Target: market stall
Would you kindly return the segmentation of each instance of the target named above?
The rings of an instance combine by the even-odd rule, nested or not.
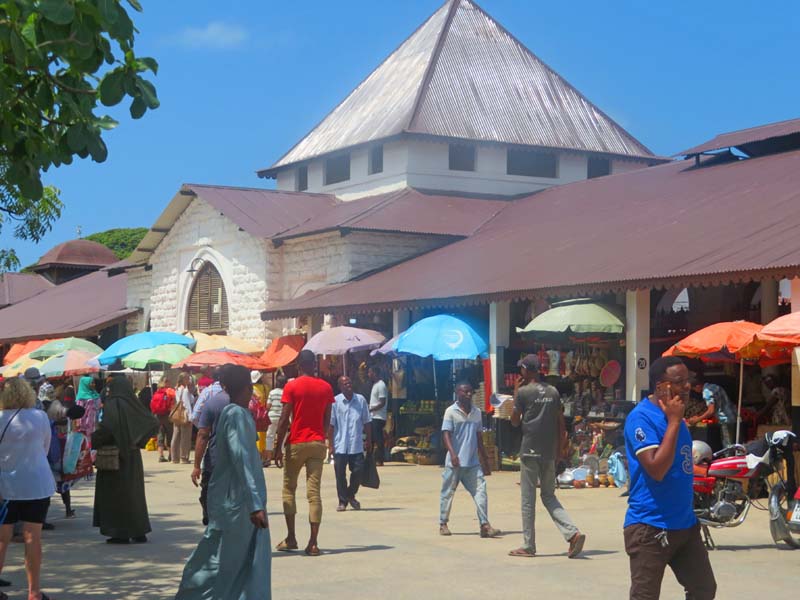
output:
[[[634,406],[624,398],[620,382],[624,380],[624,351],[622,334],[625,328],[623,312],[620,308],[588,299],[578,299],[559,302],[537,315],[524,326],[516,328],[517,338],[504,355],[506,368],[503,379],[498,385],[499,393],[493,398],[496,439],[501,453],[501,467],[509,469],[519,469],[518,453],[521,433],[510,425],[514,389],[519,376],[516,364],[526,354],[535,353],[539,358],[541,380],[554,386],[561,394],[567,426],[575,457],[590,453],[606,459],[613,448],[621,444],[622,425],[625,416]]]

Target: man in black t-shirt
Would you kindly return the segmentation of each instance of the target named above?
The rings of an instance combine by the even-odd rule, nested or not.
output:
[[[568,558],[576,558],[582,551],[585,539],[555,496],[555,461],[559,453],[564,432],[564,426],[560,395],[554,387],[538,381],[540,365],[537,355],[529,354],[518,363],[521,370],[521,379],[514,394],[514,408],[511,419],[513,426],[522,426],[522,442],[520,452],[520,478],[523,530],[523,546],[510,552],[510,556],[533,557],[536,553],[534,528],[535,515],[536,485],[540,484],[542,501],[559,530],[569,544]]]

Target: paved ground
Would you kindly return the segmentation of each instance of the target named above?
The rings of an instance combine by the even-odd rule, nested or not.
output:
[[[383,481],[380,491],[365,490],[359,495],[365,508],[360,512],[335,513],[335,490],[332,467],[326,466],[323,491],[325,506],[320,542],[325,555],[318,558],[278,553],[273,557],[273,597],[282,600],[434,597],[438,599],[496,597],[507,599],[564,597],[618,600],[627,597],[627,561],[622,542],[621,525],[626,504],[615,489],[566,490],[559,493],[563,504],[588,536],[584,559],[567,560],[566,546],[541,506],[537,506],[539,556],[531,560],[506,557],[506,552],[520,543],[517,476],[513,473],[498,473],[489,478],[490,517],[493,525],[507,532],[503,539],[479,539],[477,521],[469,495],[459,489],[451,519],[452,538],[438,537],[439,468],[392,464],[380,470]],[[73,491],[79,519],[63,521],[60,501],[55,499],[51,511],[57,530],[46,534],[44,586],[54,599],[154,599],[173,597],[185,560],[202,533],[196,489],[189,482],[189,466],[158,465],[154,453],[145,454],[147,492],[154,532],[145,546],[109,547],[91,526],[92,486],[85,484]],[[752,510],[748,521],[739,530],[719,531],[715,537],[721,549],[711,553],[722,599],[757,597],[767,590],[795,590],[800,552],[775,547],[770,540],[767,514]],[[267,468],[270,524],[274,544],[286,533],[280,509],[280,471]],[[9,550],[9,563],[3,574],[17,585],[8,591],[11,598],[23,598],[22,546],[16,545]],[[664,578],[663,598],[683,597],[670,574]],[[301,484],[298,494],[303,522],[305,492]],[[299,533],[307,536],[307,525],[302,524]]]

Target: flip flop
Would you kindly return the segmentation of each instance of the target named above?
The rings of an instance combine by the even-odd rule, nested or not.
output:
[[[311,556],[320,556],[321,552],[318,546],[311,547],[309,546],[310,547],[306,547],[304,551],[306,555]]]
[[[535,557],[535,554],[536,553],[524,548],[518,548],[508,552],[508,556],[519,557],[524,557],[531,558]]]
[[[12,585],[11,581],[6,580],[4,579],[0,579],[0,587],[7,587]]]
[[[279,551],[286,552],[295,550],[299,549],[297,543],[289,545],[285,539],[276,546],[276,550]]]

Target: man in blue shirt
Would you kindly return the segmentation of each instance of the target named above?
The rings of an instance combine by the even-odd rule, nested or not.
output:
[[[334,466],[339,503],[337,512],[345,511],[348,504],[355,510],[360,510],[361,506],[356,497],[361,481],[364,464],[364,434],[367,440],[367,447],[371,452],[371,418],[367,401],[362,395],[354,393],[351,378],[342,375],[338,382],[341,393],[336,396],[331,412],[329,439],[333,439]],[[350,483],[347,482],[347,471],[348,465],[350,470]]]
[[[233,365],[226,365],[215,369],[212,376],[214,380],[213,384],[204,389],[194,407],[192,417],[193,423],[198,429],[195,448],[194,463],[191,479],[194,485],[200,487],[200,502],[202,510],[202,521],[204,525],[208,524],[207,500],[208,488],[213,470],[216,427],[217,421],[222,411],[230,402],[229,394],[221,387],[220,379],[227,368]]]
[[[484,538],[494,538],[502,533],[491,526],[488,520],[488,501],[484,474],[491,474],[482,440],[482,420],[481,411],[472,405],[472,386],[467,382],[456,383],[456,402],[446,409],[442,423],[443,441],[448,452],[445,463],[440,501],[440,535],[451,536],[448,526],[449,517],[455,492],[459,483],[463,485],[474,499],[480,525],[480,536]]]
[[[707,551],[701,539],[700,526],[693,512],[693,476],[692,439],[683,418],[691,387],[688,369],[678,357],[662,357],[653,362],[650,371],[650,387],[654,394],[639,403],[625,421],[625,443],[631,477],[629,503],[624,525],[625,548],[630,560],[631,579],[630,600],[658,600],[664,571],[668,564],[686,591],[686,598],[693,600],[710,600],[715,597],[716,585]]]

